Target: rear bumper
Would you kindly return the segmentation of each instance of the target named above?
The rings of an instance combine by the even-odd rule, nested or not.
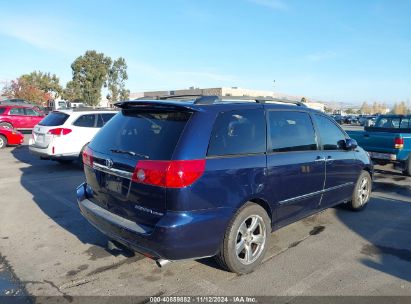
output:
[[[8,142],[8,145],[13,146],[17,145],[21,145],[24,141],[24,137],[22,134],[21,136],[17,136],[9,137],[7,138]]]
[[[374,163],[382,165],[389,164],[393,164],[395,169],[400,170],[405,170],[407,166],[407,159],[401,159],[402,155],[393,154],[376,152],[367,152],[371,155],[370,156]]]
[[[395,154],[386,153],[374,152],[370,151],[368,152],[371,158],[372,159],[379,160],[383,160],[389,162],[396,162],[397,160],[397,155]]]
[[[77,154],[52,154],[52,149],[50,146],[43,148],[36,146],[30,142],[29,145],[29,149],[30,153],[31,153],[38,156],[42,159],[51,160],[75,160],[77,159],[79,155]]]
[[[95,227],[110,238],[136,251],[156,259],[160,258],[170,260],[177,260],[201,258],[216,255],[219,249],[227,226],[234,212],[232,208],[222,208],[206,210],[186,212],[173,212],[167,211],[157,224],[153,227],[145,226],[114,214],[90,201],[87,197],[87,185],[84,183],[77,188],[77,198],[79,207],[83,216]]]

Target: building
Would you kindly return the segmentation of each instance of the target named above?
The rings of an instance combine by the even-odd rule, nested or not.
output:
[[[227,96],[256,97],[270,97],[288,100],[293,101],[300,101],[303,96],[295,96],[269,91],[248,89],[236,87],[228,87],[206,88],[199,88],[191,87],[186,89],[163,91],[151,91],[140,93],[130,93],[130,99],[137,99],[135,98],[131,98],[131,96],[148,97],[153,97],[173,95],[214,95],[223,97]],[[325,105],[321,103],[308,101],[307,106],[324,112],[325,108]]]

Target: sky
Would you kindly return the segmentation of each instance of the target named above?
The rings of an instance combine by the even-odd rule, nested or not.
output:
[[[191,86],[200,87],[234,86],[253,89],[272,90],[292,95],[303,95],[309,98],[332,102],[358,103],[379,101],[390,103],[411,100],[411,0],[184,0],[98,0],[60,0],[12,1],[0,0],[0,87],[6,81],[35,70],[58,74],[63,85],[71,78],[71,63],[87,50],[94,49],[114,59],[121,56],[127,60],[129,79],[126,86],[133,92],[152,90],[166,90],[187,88]]]

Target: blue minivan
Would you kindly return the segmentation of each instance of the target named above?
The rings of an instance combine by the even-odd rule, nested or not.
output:
[[[215,96],[175,97],[155,100],[126,101],[116,104],[121,110],[98,133],[83,152],[83,158],[86,181],[77,188],[78,203],[82,214],[89,222],[115,242],[120,243],[157,261],[158,266],[171,261],[215,256],[220,265],[226,269],[240,274],[252,272],[261,262],[268,247],[269,232],[325,209],[343,203],[352,210],[363,210],[371,195],[373,167],[368,154],[351,139],[332,118],[298,102],[294,103],[272,99],[257,100],[223,99]]]

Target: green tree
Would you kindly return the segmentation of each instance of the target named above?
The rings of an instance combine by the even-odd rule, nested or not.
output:
[[[72,80],[68,82],[67,81],[66,87],[63,92],[62,95],[63,99],[71,101],[80,100],[82,100],[82,94],[79,83]]]
[[[124,58],[121,57],[115,60],[109,70],[108,75],[108,89],[109,93],[107,97],[111,102],[115,102],[121,100],[127,100],[129,96],[130,91],[125,88],[125,82],[128,78],[127,70],[127,66],[126,62]]]
[[[403,101],[399,103],[395,103],[392,112],[394,114],[401,115],[405,115],[407,114],[409,110],[406,103]]]
[[[50,93],[40,89],[36,86],[33,85],[21,77],[12,81],[9,91],[11,97],[22,99],[39,104],[45,104],[49,100],[54,97]]]
[[[345,112],[348,114],[354,114],[356,111],[354,109],[350,108],[348,108]]]
[[[12,86],[12,82],[6,82],[6,83],[3,87],[1,92],[1,96],[4,96],[9,98],[13,97],[14,94]]]
[[[55,98],[59,97],[63,91],[59,78],[55,74],[45,73],[39,71],[35,71],[28,74],[24,74],[19,78],[28,85],[50,94]]]
[[[79,87],[83,101],[90,106],[95,106],[99,104],[101,97],[101,92],[103,85],[106,86],[106,83],[109,69],[111,65],[112,61],[110,57],[106,57],[103,53],[98,53],[94,50],[88,50],[84,55],[77,58],[71,65],[73,76],[73,82]]]
[[[302,97],[301,100],[302,103],[306,103],[307,101],[305,97]]]

